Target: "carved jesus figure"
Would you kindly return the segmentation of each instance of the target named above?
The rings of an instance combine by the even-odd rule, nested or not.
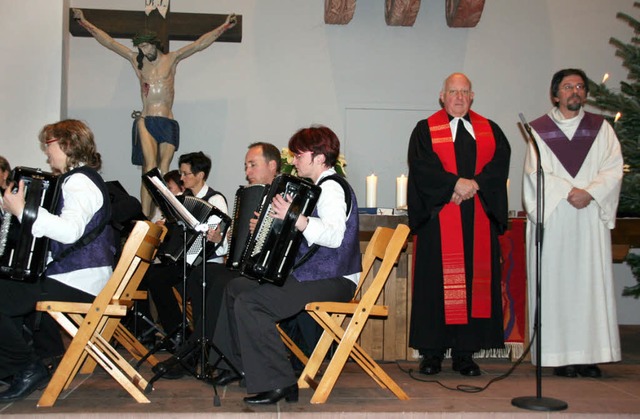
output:
[[[134,121],[132,131],[133,143],[132,164],[141,165],[144,173],[158,166],[162,173],[167,173],[174,153],[179,148],[179,124],[174,120],[172,109],[174,98],[174,83],[177,64],[182,60],[212,45],[218,37],[237,23],[235,14],[230,14],[222,25],[204,34],[195,41],[175,51],[163,53],[159,39],[152,33],[136,35],[133,40],[134,49],[125,46],[88,21],[80,9],[73,9],[74,17],[100,44],[126,59],[131,63],[140,82],[142,105],[142,111],[133,113]],[[152,214],[153,206],[151,197],[144,186],[141,186],[141,200],[143,211],[148,217]]]

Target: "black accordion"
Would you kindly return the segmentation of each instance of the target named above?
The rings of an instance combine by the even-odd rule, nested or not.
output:
[[[12,178],[15,183],[15,190],[20,180],[24,182],[25,205],[21,222],[7,211],[2,217],[0,231],[0,278],[29,282],[34,282],[41,277],[46,267],[49,247],[49,239],[45,237],[35,238],[32,234],[32,228],[40,206],[52,212],[57,204],[59,192],[57,177],[53,174],[36,169],[24,167],[15,167],[12,173]]]
[[[168,222],[165,224],[168,229],[166,245],[161,246],[158,251],[162,255],[174,262],[179,260],[183,257],[185,246],[187,250],[186,260],[189,265],[196,266],[212,257],[218,245],[209,242],[206,248],[206,255],[202,255],[202,246],[201,235],[207,232],[201,233],[191,228],[184,230],[180,223],[172,222]],[[229,216],[219,209],[205,200],[191,196],[179,196],[178,199],[189,212],[202,224],[207,224],[207,220],[213,215],[221,219],[218,224],[223,240],[231,224],[231,220]],[[183,243],[185,236],[186,232],[186,245]],[[208,226],[214,228],[212,224]]]
[[[258,184],[250,185],[240,186],[236,192],[235,197],[228,256],[226,262],[226,266],[231,269],[237,270],[241,268],[242,259],[247,243],[251,235],[249,228],[249,222],[254,217],[254,213],[260,210],[268,189],[268,185]]]
[[[142,176],[143,183],[147,189],[165,217],[168,231],[165,239],[158,250],[158,256],[172,262],[176,262],[184,258],[189,265],[195,266],[209,259],[219,246],[211,244],[206,247],[206,254],[202,255],[202,235],[207,233],[196,231],[194,224],[185,219],[184,209],[192,216],[199,225],[206,224],[210,217],[215,216],[220,219],[218,225],[224,241],[227,231],[231,224],[231,218],[218,208],[206,201],[197,197],[184,195],[175,197],[166,195],[167,189],[158,167]],[[161,192],[158,185],[153,182],[150,178],[157,178],[166,189],[165,193]],[[175,201],[170,198],[174,197]]]
[[[296,229],[295,224],[300,215],[309,216],[315,208],[321,192],[320,187],[306,180],[289,175],[282,174],[276,177],[266,193],[256,227],[247,244],[242,260],[241,274],[249,278],[279,286],[284,283],[294,266],[296,256],[303,237],[301,232]],[[277,193],[292,200],[290,208],[283,220],[277,219],[270,216],[272,200]]]

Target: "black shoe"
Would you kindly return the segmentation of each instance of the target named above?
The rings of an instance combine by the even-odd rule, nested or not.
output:
[[[50,380],[49,372],[46,366],[39,361],[38,361],[31,364],[23,370],[15,374],[10,383],[10,387],[0,394],[0,403],[6,403],[21,400],[27,397],[37,389],[44,389]]]
[[[555,367],[554,370],[554,375],[564,377],[574,378],[577,377],[577,367],[574,365],[565,365],[567,366]]]
[[[185,374],[185,370],[182,364],[174,357],[171,357],[166,360],[159,363],[152,367],[152,372],[157,375],[160,375],[160,378],[166,378],[164,379],[174,380],[182,378]]]
[[[460,372],[461,375],[468,376],[477,376],[482,375],[479,366],[473,360],[471,356],[463,356],[459,357],[453,356],[452,369],[455,371]]]
[[[281,389],[277,389],[260,393],[254,396],[246,397],[243,399],[246,403],[254,405],[271,404],[275,404],[280,400],[284,398],[287,402],[298,402],[298,388],[297,383],[292,385]]]
[[[419,372],[426,375],[434,375],[439,373],[441,370],[442,357],[425,355],[420,362],[419,367]]]
[[[594,378],[598,378],[602,377],[602,373],[600,369],[597,365],[593,364],[589,364],[585,365],[581,365],[577,367],[577,373],[583,377]]]
[[[224,386],[233,382],[242,380],[244,378],[243,375],[237,375],[234,371],[224,369],[217,376],[213,378],[213,384],[216,386]]]

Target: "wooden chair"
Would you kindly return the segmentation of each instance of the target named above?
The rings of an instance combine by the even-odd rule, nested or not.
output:
[[[311,302],[306,305],[306,310],[324,330],[322,335],[298,381],[299,388],[315,387],[311,403],[324,403],[327,399],[345,365],[346,361],[350,357],[383,388],[387,388],[402,400],[408,400],[408,396],[364,350],[357,342],[366,323],[370,316],[381,317],[388,317],[388,306],[375,305],[395,264],[406,243],[410,228],[401,223],[395,230],[384,227],[377,228],[363,256],[363,267],[356,295],[360,293],[362,285],[376,259],[381,259],[381,265],[372,282],[359,301],[355,299],[347,303],[333,302]],[[318,384],[314,380],[316,375],[333,341],[339,344]],[[347,316],[352,317],[345,328],[341,327]]]
[[[276,327],[285,346],[289,349],[294,356],[296,356],[301,363],[306,366],[307,362],[308,362],[308,358],[305,354],[291,338],[280,326],[278,323]]]
[[[116,325],[113,331],[112,337],[132,355],[134,359],[138,361],[144,358],[146,362],[153,366],[154,366],[160,362],[158,358],[153,354],[149,354],[148,348],[140,342],[130,330],[121,323],[120,318],[115,318],[116,322],[110,322]],[[136,290],[132,294],[124,293],[127,295],[132,295],[132,300],[144,300],[148,298],[148,293],[145,291]],[[106,329],[102,336],[108,341],[109,331]],[[85,372],[87,362],[81,371],[81,372]],[[139,281],[137,281],[136,287],[139,286]]]
[[[67,388],[88,356],[101,366],[133,397],[140,403],[150,403],[143,392],[148,383],[110,344],[109,340],[116,330],[120,320],[126,313],[136,294],[136,290],[166,233],[166,228],[146,221],[138,221],[126,242],[117,265],[110,279],[91,304],[59,301],[39,301],[36,307],[38,311],[46,311],[71,335],[72,340],[54,374],[38,403],[39,408],[53,406],[63,389]]]

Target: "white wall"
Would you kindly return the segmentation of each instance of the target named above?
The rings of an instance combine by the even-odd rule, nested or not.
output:
[[[605,72],[612,74],[609,83],[616,83],[627,75],[608,40],[612,35],[627,41],[632,35],[631,30],[614,16],[620,10],[633,13],[632,1],[568,0],[495,0],[487,2],[479,26],[471,29],[447,28],[444,16],[444,0],[423,1],[416,23],[411,28],[389,27],[384,23],[384,1],[359,1],[352,22],[344,26],[323,24],[323,1],[304,2],[292,0],[242,0],[230,1],[182,0],[171,3],[174,12],[239,13],[244,18],[243,39],[241,44],[220,43],[183,61],[178,67],[174,113],[182,128],[180,153],[203,149],[215,160],[210,183],[231,197],[237,185],[243,183],[242,162],[247,143],[266,139],[283,148],[294,130],[312,123],[323,123],[334,129],[342,140],[348,163],[347,169],[361,202],[364,198],[364,174],[382,167],[389,171],[379,178],[379,206],[394,206],[395,177],[406,170],[406,147],[413,125],[398,110],[423,111],[425,117],[438,106],[437,97],[443,79],[453,71],[465,71],[473,81],[476,98],[473,109],[495,120],[507,134],[513,149],[511,168],[511,209],[520,209],[520,178],[525,146],[518,125],[518,111],[531,120],[549,109],[548,86],[554,70],[571,65],[582,68],[596,80]],[[105,162],[104,174],[108,178],[118,178],[129,190],[138,190],[140,169],[129,164],[130,113],[140,105],[137,81],[129,63],[89,38],[70,38],[69,115],[84,119],[94,128]],[[368,134],[351,122],[349,109],[365,109],[378,116],[372,121],[389,120],[386,131],[373,128]],[[129,0],[72,0],[72,6],[99,8],[134,9],[140,6]],[[171,50],[185,44],[173,41]],[[386,142],[393,145],[395,152],[390,154]],[[363,159],[361,153],[369,153],[369,159]],[[388,139],[389,131],[397,135]]]
[[[640,17],[640,9],[633,9],[633,0],[494,0],[486,2],[480,25],[470,29],[446,27],[443,0],[424,0],[414,27],[388,27],[384,20],[384,0],[358,1],[353,21],[345,26],[323,24],[324,1],[316,0],[173,0],[171,8],[173,12],[238,13],[244,16],[242,43],[218,43],[182,62],[178,67],[174,113],[181,126],[181,145],[173,164],[181,153],[202,150],[214,159],[210,183],[231,198],[239,184],[244,184],[243,159],[247,144],[263,139],[283,148],[294,130],[319,122],[334,129],[342,141],[348,163],[347,172],[360,200],[364,204],[364,174],[379,170],[378,206],[394,206],[395,178],[406,169],[406,149],[410,132],[418,118],[438,108],[438,95],[443,79],[453,71],[463,71],[471,78],[476,96],[473,109],[499,123],[512,145],[510,209],[521,209],[520,196],[525,140],[518,127],[520,111],[530,120],[549,110],[548,88],[553,72],[564,67],[582,67],[595,81],[610,72],[609,86],[617,86],[627,75],[608,40],[613,36],[627,42],[633,31],[614,16],[621,11]],[[59,112],[49,98],[58,96],[60,42],[56,27],[65,15],[63,0],[0,0],[3,9],[0,18],[0,44],[6,58],[0,65],[3,92],[10,92],[2,102],[0,149],[15,165],[44,159],[26,147],[43,124],[58,119]],[[68,86],[68,116],[86,120],[95,132],[104,163],[104,178],[118,180],[133,193],[138,193],[140,169],[130,164],[131,111],[141,107],[137,80],[129,64],[91,38],[69,38]],[[143,0],[69,0],[73,7],[142,10]],[[173,41],[170,47],[173,51],[185,43]],[[35,111],[42,106],[50,113]]]
[[[19,165],[41,168],[49,170],[44,154],[40,152],[37,134],[44,123],[59,120],[63,114],[62,104],[64,100],[63,83],[63,1],[39,0],[0,0],[0,56],[3,57],[0,66],[0,91],[2,95],[0,102],[0,154],[7,158],[12,166]]]

